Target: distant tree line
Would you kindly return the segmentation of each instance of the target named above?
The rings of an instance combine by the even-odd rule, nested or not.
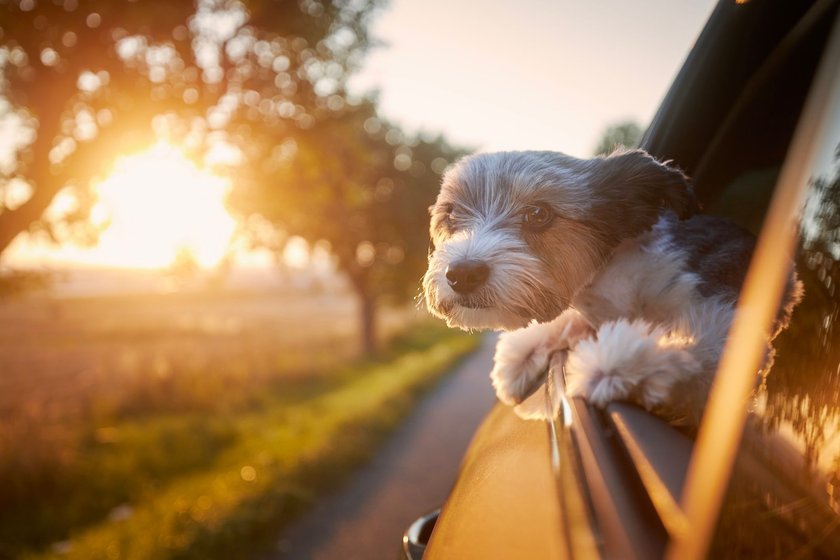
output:
[[[640,125],[635,121],[631,120],[625,120],[609,125],[602,134],[594,150],[594,155],[607,155],[619,148],[634,148],[638,147],[644,131]]]

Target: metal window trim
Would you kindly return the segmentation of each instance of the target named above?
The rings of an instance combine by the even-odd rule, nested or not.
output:
[[[577,451],[577,455],[585,481],[602,554],[607,558],[640,559],[661,558],[667,544],[668,535],[632,467],[613,440],[611,430],[601,414],[580,398],[574,398],[569,401],[573,431]]]
[[[609,419],[632,462],[652,503],[669,534],[678,534],[686,529],[686,520],[680,505],[680,498],[694,442],[688,437],[660,419],[635,406],[625,403],[613,403],[607,407]]]

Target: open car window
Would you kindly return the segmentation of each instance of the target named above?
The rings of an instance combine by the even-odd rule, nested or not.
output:
[[[795,218],[801,227],[791,254],[784,243],[776,246],[778,278],[787,278],[789,264],[794,261],[805,295],[794,311],[789,327],[774,341],[775,355],[767,376],[753,387],[748,412],[740,400],[729,405],[748,417],[733,469],[725,460],[725,478],[731,475],[719,517],[715,508],[706,509],[705,521],[713,528],[711,543],[702,537],[702,547],[710,546],[709,558],[840,558],[840,299],[840,95],[836,82],[816,103],[812,100],[820,72],[837,81],[837,70],[822,71],[830,40],[836,45],[838,2],[825,1],[793,3],[753,2],[744,5],[723,1],[717,11],[724,26],[741,25],[745,33],[755,26],[767,28],[766,41],[748,53],[735,49],[719,55],[732,61],[715,59],[714,47],[700,49],[706,58],[691,57],[667,100],[654,123],[643,146],[662,159],[672,159],[694,177],[698,196],[708,213],[722,215],[768,239],[770,202],[784,187],[786,169],[803,164],[805,153],[813,164],[799,171],[798,193],[808,188],[802,205],[792,203],[783,209],[787,222]],[[664,452],[660,436],[680,440],[670,431],[652,438],[650,426],[625,405],[612,405],[600,431],[612,434],[625,454],[587,461],[590,435],[581,436],[583,474],[591,495],[599,479],[589,473],[605,463],[624,462],[619,471],[636,471],[636,480],[620,480],[613,488],[638,483],[652,506],[636,515],[646,526],[623,530],[621,545],[640,540],[656,550],[658,539],[672,540],[665,553],[671,558],[699,558],[697,539],[681,549],[682,535],[697,533],[685,496],[680,495],[691,453],[691,442],[681,440]],[[621,499],[593,496],[597,530],[606,535],[603,511],[621,513]],[[696,495],[706,491],[702,471],[687,480]],[[770,326],[778,299],[770,294],[762,302]],[[723,429],[736,443],[741,433],[741,422]],[[819,105],[820,121],[806,118],[807,105]],[[790,18],[769,19],[768,12],[791,11]],[[571,414],[579,432],[587,426],[579,414]],[[714,462],[715,435],[705,442]],[[705,41],[714,45],[720,37],[704,31]],[[589,407],[573,402],[571,408],[588,415]],[[749,70],[737,60],[754,56]],[[633,557],[648,557],[643,549],[633,549]],[[614,538],[602,539],[602,552],[610,556],[606,543]],[[753,382],[757,366],[743,376]],[[684,110],[686,105],[698,108],[695,115]],[[709,93],[709,99],[691,99]],[[693,547],[692,555],[679,555]]]
[[[837,558],[840,554],[840,289],[836,286],[840,279],[840,100],[836,95],[831,99],[825,132],[809,175],[808,192],[801,215],[795,258],[798,275],[804,287],[804,296],[794,311],[790,325],[775,342],[776,353],[774,365],[757,392],[713,543],[711,557],[810,558]]]
[[[840,558],[840,372],[840,293],[835,285],[840,278],[840,83],[838,76],[840,41],[837,28],[837,2],[817,2],[755,72],[697,165],[697,179],[712,212],[721,213],[762,234],[755,261],[761,261],[761,246],[778,254],[772,271],[785,279],[793,261],[805,293],[794,310],[789,325],[774,342],[775,351],[758,359],[771,366],[752,393],[749,413],[708,555],[713,558]],[[761,303],[770,329],[776,312],[773,288],[761,299],[763,277],[754,273],[745,286],[738,313],[749,317]],[[699,460],[693,478],[689,475],[686,490],[688,515],[703,490],[703,460]],[[697,453],[705,451],[706,465],[714,465],[714,453],[701,447],[714,445],[721,423],[698,438]],[[738,345],[749,337],[740,337],[736,320],[727,351],[732,355],[753,350]],[[792,252],[788,254],[787,233],[779,233],[795,217],[799,227]],[[727,367],[725,355],[717,382],[735,372]],[[726,443],[722,443],[719,459],[726,462]],[[790,281],[779,289],[790,297]],[[714,475],[707,491],[714,495]],[[762,270],[761,263],[753,263],[752,270]],[[697,531],[697,526],[689,523],[687,531]],[[736,398],[728,406],[739,406]]]

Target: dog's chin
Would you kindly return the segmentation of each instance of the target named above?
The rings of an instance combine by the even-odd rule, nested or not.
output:
[[[460,328],[464,330],[513,330],[524,327],[529,323],[529,319],[508,311],[500,310],[496,308],[454,302],[446,306],[447,310],[442,315],[448,326]]]

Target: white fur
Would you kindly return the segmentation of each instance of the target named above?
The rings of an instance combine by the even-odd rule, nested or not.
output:
[[[698,280],[695,275],[684,270],[684,258],[681,253],[665,250],[664,244],[642,245],[651,242],[652,234],[646,234],[623,243],[589,286],[577,294],[572,304],[595,324],[624,317],[642,317],[655,322],[670,322],[697,301],[696,290]]]
[[[537,281],[534,272],[540,269],[540,262],[528,252],[523,240],[509,231],[494,229],[491,224],[481,224],[473,230],[460,232],[440,244],[430,262],[424,281],[427,297],[432,297],[450,308],[445,318],[449,326],[457,326],[467,330],[485,328],[503,329],[508,330],[523,327],[528,324],[528,319],[516,313],[514,309],[531,305],[526,294],[532,293],[528,286]],[[493,271],[486,287],[488,303],[492,297],[493,309],[472,308],[459,304],[457,295],[447,283],[445,277],[447,265],[461,259],[474,259],[493,263]]]
[[[568,395],[585,397],[592,404],[601,407],[615,400],[635,400],[650,411],[668,401],[672,387],[700,371],[700,364],[690,351],[691,339],[670,335],[661,327],[655,327],[642,320],[620,320],[603,324],[597,331],[597,339],[588,339],[581,342],[570,355],[566,365],[566,387]]]
[[[697,277],[684,271],[681,253],[665,250],[665,244],[647,244],[649,234],[623,243],[589,286],[574,296],[573,307],[553,321],[502,334],[498,344],[491,379],[500,401],[516,406],[517,413],[525,419],[544,418],[545,408],[539,391],[523,399],[546,372],[549,357],[554,351],[569,350],[565,381],[567,395],[585,397],[592,404],[603,407],[610,402],[624,400],[636,402],[649,410],[667,409],[667,416],[682,421],[699,415],[704,399],[686,402],[671,395],[676,388],[692,386],[691,379],[716,366],[732,318],[733,303],[716,298],[703,299],[696,293]]]

